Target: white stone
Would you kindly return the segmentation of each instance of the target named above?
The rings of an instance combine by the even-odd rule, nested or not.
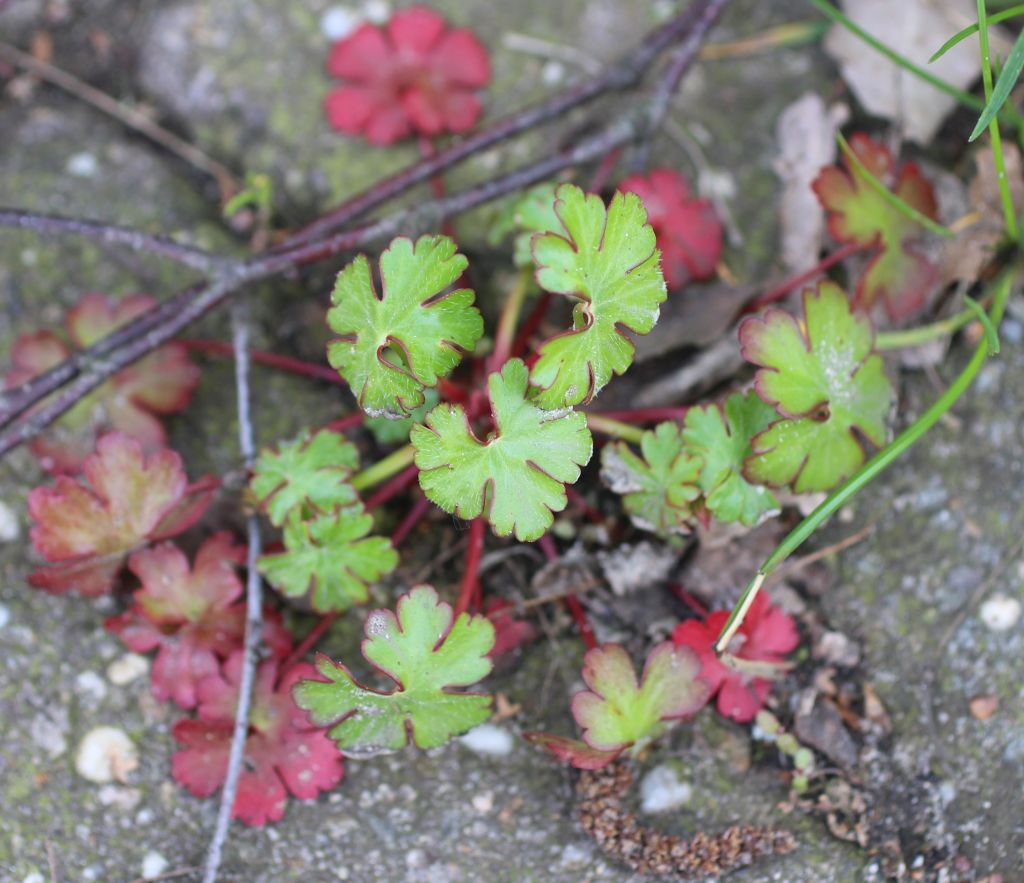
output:
[[[385,0],[366,0],[362,6],[362,13],[367,20],[375,24],[384,24],[391,16],[391,5]]]
[[[40,872],[31,872],[23,879],[22,883],[45,883],[45,878]]]
[[[76,770],[83,778],[98,784],[105,784],[115,780],[125,782],[129,773],[138,767],[138,757],[135,745],[123,730],[108,726],[100,726],[89,731],[80,743],[75,762]]]
[[[0,604],[0,629],[4,629],[10,621],[10,610],[4,605]]]
[[[152,850],[147,852],[143,859],[141,869],[143,878],[152,878],[157,877],[163,873],[169,866],[168,860],[158,852]]]
[[[82,152],[72,156],[68,161],[66,165],[66,169],[68,173],[76,177],[89,178],[94,177],[98,171],[99,165],[98,161],[94,154],[87,152]]]
[[[90,670],[83,670],[75,679],[76,692],[95,703],[102,701],[107,696],[107,688],[106,684],[101,676],[95,672]]]
[[[485,791],[472,796],[471,803],[475,811],[482,814],[487,814],[493,809],[494,801],[494,795],[492,791]]]
[[[504,728],[491,724],[482,724],[463,735],[460,740],[467,748],[479,754],[498,756],[504,756],[510,754],[513,748],[514,741],[512,735]]]
[[[981,605],[980,616],[984,624],[991,630],[999,632],[1008,630],[1015,626],[1020,618],[1022,611],[1022,606],[1020,600],[1001,594],[996,594],[987,600]]]
[[[5,503],[0,500],[0,542],[10,542],[16,540],[20,534],[20,526],[17,515],[13,509]]]
[[[147,674],[149,670],[149,661],[146,657],[136,653],[127,653],[110,664],[107,669],[107,677],[114,685],[123,686]]]
[[[671,766],[661,765],[651,770],[643,779],[640,785],[641,807],[644,813],[658,813],[677,808],[690,800],[692,793],[691,785],[680,780],[676,771]]]
[[[322,34],[329,40],[334,41],[343,39],[353,32],[360,23],[360,17],[354,10],[341,6],[328,8],[321,18],[320,24]]]

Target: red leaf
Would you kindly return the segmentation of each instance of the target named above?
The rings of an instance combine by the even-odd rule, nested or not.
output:
[[[938,277],[937,270],[928,258],[914,249],[912,244],[922,233],[921,226],[885,201],[844,155],[843,166],[825,167],[811,185],[828,215],[828,231],[837,242],[878,249],[858,283],[854,304],[869,312],[877,302],[883,302],[891,320],[899,321],[914,315],[925,305]],[[867,169],[904,201],[931,219],[938,215],[935,191],[914,162],[906,162],[898,169],[889,149],[859,132],[850,138],[851,149]]]
[[[751,721],[763,706],[771,687],[771,680],[728,669],[719,659],[713,647],[729,615],[727,610],[712,612],[704,621],[693,619],[677,625],[672,637],[676,644],[690,647],[698,656],[702,664],[700,677],[708,683],[711,695],[718,693],[717,706],[720,713],[739,722]],[[799,637],[792,617],[772,605],[763,592],[754,601],[730,646],[730,652],[741,660],[778,663],[799,644]]]
[[[711,203],[706,200],[692,198],[686,180],[672,169],[653,169],[647,176],[637,175],[628,177],[620,183],[618,189],[623,192],[633,192],[643,200],[662,255],[662,267],[668,287],[672,289],[681,288],[691,280],[708,278],[713,275],[723,247],[723,235],[722,226]]]
[[[168,528],[168,518],[187,501],[189,488],[179,455],[167,448],[144,457],[140,443],[123,433],[111,433],[99,439],[95,452],[86,460],[83,468],[85,483],[60,475],[52,488],[35,488],[28,496],[29,513],[36,523],[30,532],[33,546],[47,561],[57,566],[37,569],[29,578],[29,583],[56,593],[76,589],[84,595],[98,595],[107,592],[128,553],[150,540],[184,529],[185,522],[178,517]],[[208,494],[192,505],[189,516],[198,517],[208,501]]]
[[[441,15],[425,7],[417,6],[395,12],[384,29],[366,23],[348,37],[333,44],[327,67],[329,74],[348,83],[329,92],[324,105],[331,126],[347,134],[363,134],[371,143],[387,145],[413,133],[426,136],[469,130],[477,121],[482,108],[474,92],[490,81],[490,67],[487,51],[472,32],[466,29],[449,29]]]
[[[168,543],[134,553],[129,560],[129,569],[142,581],[142,588],[135,592],[132,605],[125,613],[107,620],[106,627],[120,636],[128,648],[138,653],[158,650],[152,671],[151,684],[154,696],[161,701],[171,700],[184,709],[196,706],[198,685],[204,678],[219,673],[220,663],[243,645],[246,612],[245,603],[234,604],[244,589],[234,569],[244,561],[244,547],[235,545],[227,531],[212,536],[200,547],[191,570],[184,554],[174,544]],[[291,639],[276,613],[268,610],[265,614],[263,638],[276,658],[283,658],[291,649]]]
[[[176,413],[186,406],[199,379],[199,369],[190,362],[186,349],[179,344],[170,343],[121,371],[78,404],[52,428],[32,442],[32,451],[45,469],[56,474],[76,474],[92,450],[99,433],[105,426],[119,430],[137,438],[148,452],[165,445],[166,434],[160,421],[153,415]],[[67,337],[76,349],[85,349],[155,305],[156,301],[145,295],[133,295],[116,302],[101,294],[86,294],[65,316]],[[6,387],[11,388],[55,366],[72,354],[72,347],[53,332],[43,331],[18,336],[12,351],[12,367],[4,379]]]
[[[537,638],[539,632],[530,620],[518,620],[513,618],[514,605],[505,599],[495,598],[487,603],[485,613],[495,628],[495,642],[488,655],[493,660]]]
[[[275,689],[278,663],[275,659],[260,663],[256,678],[242,770],[232,816],[250,825],[260,825],[282,818],[289,793],[300,799],[311,799],[340,782],[343,772],[341,755],[323,731],[311,727],[291,696],[292,686],[300,679],[317,679],[313,666],[301,663],[287,672]],[[224,785],[241,672],[243,655],[240,650],[227,661],[222,673],[204,679],[199,686],[198,720],[180,719],[173,728],[173,736],[183,747],[172,756],[172,776],[195,796],[208,796]]]

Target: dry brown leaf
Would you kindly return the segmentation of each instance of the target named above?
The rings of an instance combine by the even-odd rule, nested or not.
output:
[[[779,116],[776,129],[779,154],[773,165],[783,184],[779,205],[782,259],[785,269],[793,274],[808,270],[818,262],[825,228],[824,211],[810,185],[823,167],[833,164],[836,157],[836,131],[849,118],[849,109],[844,105],[827,106],[817,93],[807,93],[786,107]]]
[[[980,62],[977,38],[967,39],[930,65],[927,59],[952,35],[976,20],[976,0],[843,0],[843,10],[856,24],[902,55],[949,83],[961,89],[971,86],[980,74]],[[893,121],[898,124],[904,136],[922,144],[930,143],[943,122],[956,106],[956,100],[891,62],[858,37],[840,25],[835,25],[826,37],[825,48],[839,64],[843,77],[865,109],[870,113]],[[991,29],[994,52],[1005,54],[1010,49],[1007,40],[997,29]]]

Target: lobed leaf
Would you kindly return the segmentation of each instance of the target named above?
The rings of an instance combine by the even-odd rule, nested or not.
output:
[[[433,587],[420,585],[398,600],[396,612],[375,609],[366,620],[362,651],[366,661],[395,684],[393,691],[386,693],[373,690],[359,683],[345,666],[320,655],[316,669],[328,682],[304,680],[293,690],[297,704],[308,712],[313,725],[331,728],[328,733],[346,755],[363,756],[399,750],[412,741],[421,748],[433,748],[485,721],[490,714],[491,696],[474,693],[453,692],[453,688],[471,686],[491,672],[489,653],[495,641],[495,630],[486,617],[463,614],[453,621],[452,607],[440,601]]]
[[[638,527],[658,534],[687,533],[693,512],[692,504],[701,494],[698,481],[703,463],[687,449],[680,427],[673,422],[665,422],[643,433],[641,444],[642,458],[637,456],[624,441],[608,445],[603,449],[601,476],[610,489],[623,496],[623,506]]]
[[[358,502],[358,494],[348,481],[359,462],[358,450],[339,433],[320,431],[311,436],[306,434],[292,441],[281,444],[277,450],[264,450],[256,462],[250,488],[274,526],[282,526],[292,512],[307,506],[314,512],[329,513],[339,507],[350,507]]]
[[[231,815],[249,825],[262,825],[282,818],[289,793],[298,799],[309,800],[338,784],[343,777],[343,762],[339,752],[323,732],[310,726],[292,698],[292,689],[298,680],[316,675],[309,664],[298,664],[282,674],[279,684],[277,660],[262,661],[257,669],[242,767]],[[240,685],[243,654],[241,649],[228,660],[222,671],[204,679],[199,686],[198,719],[181,719],[173,726],[173,737],[182,746],[172,757],[172,776],[195,796],[207,797],[224,786]]]
[[[484,514],[498,535],[514,533],[521,542],[539,538],[553,522],[552,512],[561,511],[566,504],[564,484],[575,482],[592,453],[592,439],[583,414],[546,412],[527,400],[528,370],[520,359],[512,359],[489,378],[488,387],[496,432],[484,442],[475,437],[462,406],[442,404],[428,414],[425,425],[414,426],[411,436],[421,486],[429,499],[446,511],[468,520]]]
[[[492,244],[497,245],[510,233],[515,232],[513,256],[516,267],[529,267],[534,263],[531,245],[534,235],[539,233],[556,232],[562,228],[555,210],[557,184],[548,182],[536,185],[509,201],[492,227],[489,238]]]
[[[620,645],[608,644],[592,649],[584,657],[583,678],[589,689],[576,694],[572,701],[572,713],[582,732],[583,741],[597,751],[616,751],[650,741],[663,731],[665,722],[695,713],[708,699],[708,686],[699,679],[700,661],[690,649],[675,646],[670,640],[653,647],[647,658],[639,684],[630,657]]]
[[[150,541],[167,538],[183,531],[201,515],[210,501],[209,486],[201,482],[189,487],[179,455],[167,448],[145,457],[138,441],[121,433],[111,433],[100,438],[95,451],[83,464],[84,483],[60,475],[52,488],[35,488],[28,496],[29,513],[36,523],[31,531],[32,546],[53,566],[36,569],[29,577],[30,584],[57,593],[73,590],[92,597],[109,591],[129,552]]]
[[[328,345],[328,359],[350,385],[362,408],[371,416],[404,417],[424,402],[424,388],[434,386],[439,378],[447,375],[460,362],[463,352],[472,352],[484,329],[472,290],[464,289],[444,293],[466,269],[467,263],[452,240],[444,236],[423,236],[416,241],[397,237],[380,257],[381,294],[376,293],[368,259],[362,254],[342,270],[337,279],[326,321],[341,337]]]
[[[912,241],[921,235],[922,227],[887,201],[872,187],[863,173],[844,155],[844,167],[834,166],[823,169],[811,185],[828,215],[828,231],[837,242],[878,248],[858,283],[855,300],[858,307],[868,310],[881,301],[893,321],[906,319],[921,309],[937,278],[937,271],[929,259],[912,247]],[[859,132],[850,138],[850,148],[867,170],[890,188],[895,195],[926,217],[936,218],[937,206],[934,190],[915,163],[907,162],[898,170],[890,151]]]
[[[538,283],[547,291],[579,299],[573,311],[573,329],[543,342],[529,381],[538,389],[535,399],[542,408],[557,409],[590,401],[615,374],[622,374],[632,362],[635,348],[624,332],[647,334],[654,326],[667,293],[655,237],[641,200],[633,193],[616,193],[607,209],[598,195],[587,195],[573,184],[559,186],[555,208],[562,230],[535,236],[532,243]]]
[[[881,357],[873,350],[873,328],[866,317],[852,313],[844,291],[827,280],[803,295],[804,318],[802,324],[781,310],[768,310],[763,317],[750,317],[741,324],[740,336],[744,358],[760,367],[755,380],[757,393],[783,416],[752,439],[753,456],[746,461],[745,474],[749,481],[776,486],[791,485],[797,493],[829,490],[856,470],[866,459],[860,435],[876,445],[884,444],[892,392]]]
[[[317,612],[343,611],[356,604],[365,603],[368,598],[368,586],[393,570],[398,565],[398,555],[387,538],[369,535],[373,527],[373,518],[359,504],[304,522],[294,512],[284,525],[285,552],[262,556],[259,560],[259,570],[272,585],[288,597],[301,597],[309,594],[312,606]]]
[[[723,406],[713,405],[688,408],[682,432],[688,450],[701,458],[702,462],[698,485],[705,498],[705,505],[712,515],[724,522],[739,522],[747,526],[756,525],[768,514],[779,510],[779,502],[766,487],[748,482],[743,474],[744,463],[752,454],[752,438],[767,428],[777,416],[775,410],[752,391],[744,395],[736,393],[728,397]]]

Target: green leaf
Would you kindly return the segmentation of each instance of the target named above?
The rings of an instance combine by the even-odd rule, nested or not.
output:
[[[435,389],[425,389],[424,394],[424,403],[410,413],[409,417],[396,420],[383,417],[369,417],[365,419],[363,424],[373,435],[378,444],[383,445],[403,444],[407,442],[412,428],[417,423],[422,423],[428,412],[439,402],[439,395]]]
[[[689,450],[702,459],[703,463],[698,484],[706,499],[704,504],[715,517],[724,522],[740,522],[747,526],[754,526],[768,513],[779,510],[779,503],[767,488],[747,482],[742,473],[745,460],[752,455],[751,440],[777,417],[775,410],[752,391],[744,395],[737,393],[728,397],[723,406],[712,404],[687,410],[682,434]]]
[[[753,438],[753,457],[746,462],[745,474],[749,481],[778,486],[791,484],[796,492],[827,491],[855,471],[866,459],[859,435],[879,446],[885,442],[887,416],[893,394],[881,358],[873,351],[873,328],[865,316],[851,313],[845,293],[832,282],[821,282],[816,292],[806,290],[803,297],[804,319],[802,325],[781,310],[770,310],[762,317],[750,317],[741,324],[740,335],[744,358],[760,367],[754,383],[761,398],[774,405],[783,418]]]
[[[665,641],[652,649],[646,661],[639,685],[630,657],[620,645],[608,644],[588,651],[585,657],[582,675],[589,690],[576,693],[571,704],[573,716],[583,731],[583,741],[592,748],[601,751],[612,751],[649,742],[665,731],[664,722],[695,713],[708,699],[709,685],[699,678],[702,663],[688,647],[678,647],[670,641]]]
[[[583,413],[545,412],[526,399],[529,371],[519,358],[507,361],[499,374],[490,374],[488,385],[496,432],[484,442],[475,437],[462,406],[442,404],[429,413],[425,425],[414,426],[410,439],[416,450],[415,462],[420,470],[420,483],[428,498],[448,512],[469,520],[485,513],[496,534],[503,536],[513,532],[521,542],[539,538],[553,522],[552,511],[561,511],[566,504],[564,484],[575,482],[592,453],[592,439]]]
[[[482,318],[473,304],[474,293],[466,288],[443,294],[460,276],[468,264],[451,239],[444,236],[423,236],[414,243],[408,238],[395,238],[380,257],[382,292],[378,297],[367,258],[362,254],[339,273],[327,318],[329,326],[342,337],[328,345],[328,359],[350,385],[362,408],[371,416],[404,417],[424,402],[423,388],[433,386],[459,363],[464,352],[472,352],[483,331]]]
[[[319,612],[343,611],[355,604],[365,603],[368,598],[368,586],[393,570],[398,565],[398,555],[387,538],[368,535],[373,527],[373,518],[359,506],[347,508],[304,523],[294,513],[284,525],[285,552],[262,556],[259,561],[259,570],[272,585],[288,597],[300,597],[310,593],[311,606]]]
[[[331,727],[328,733],[349,756],[366,756],[399,750],[411,741],[424,750],[444,744],[448,739],[484,722],[489,717],[492,697],[483,694],[453,692],[452,688],[470,686],[489,674],[492,665],[488,655],[495,641],[494,627],[486,617],[462,614],[453,622],[452,606],[440,601],[433,587],[420,585],[398,600],[397,615],[388,610],[374,610],[366,620],[362,654],[373,667],[394,682],[396,689],[386,694],[361,685],[345,666],[321,655],[316,663],[319,674],[328,682],[303,680],[294,689],[294,698],[316,726]]]
[[[666,299],[666,288],[660,265],[660,254],[642,202],[634,193],[616,193],[608,209],[597,195],[586,195],[580,188],[568,184],[558,187],[555,208],[562,232],[538,235],[533,238],[533,256],[538,267],[537,280],[544,290],[580,299],[573,312],[573,329],[543,342],[529,382],[540,389],[535,399],[542,408],[555,409],[590,401],[614,374],[622,374],[632,363],[635,348],[623,330],[639,334],[649,333],[659,317],[659,305]]]
[[[1000,73],[990,98],[968,140],[973,141],[985,130],[1002,108],[1019,78],[1024,65],[1024,30],[1018,36]]]
[[[558,231],[561,227],[555,208],[557,183],[548,182],[536,185],[517,197],[509,201],[495,222],[490,232],[489,241],[496,246],[511,232],[517,232],[514,241],[514,262],[517,267],[526,267],[533,264],[531,242],[534,234]]]
[[[358,450],[340,434],[328,431],[321,431],[311,436],[307,433],[292,441],[281,444],[276,451],[268,449],[260,453],[249,487],[275,527],[283,525],[291,512],[305,505],[318,512],[328,513],[339,507],[348,507],[358,502],[358,495],[348,482],[359,463]]]
[[[665,422],[643,434],[641,444],[643,458],[639,457],[624,443],[609,444],[603,449],[601,477],[613,492],[624,495],[623,504],[635,524],[642,529],[662,535],[673,533],[688,533],[693,503],[700,495],[698,480],[701,470],[701,460],[687,451],[679,426],[671,422]]]

